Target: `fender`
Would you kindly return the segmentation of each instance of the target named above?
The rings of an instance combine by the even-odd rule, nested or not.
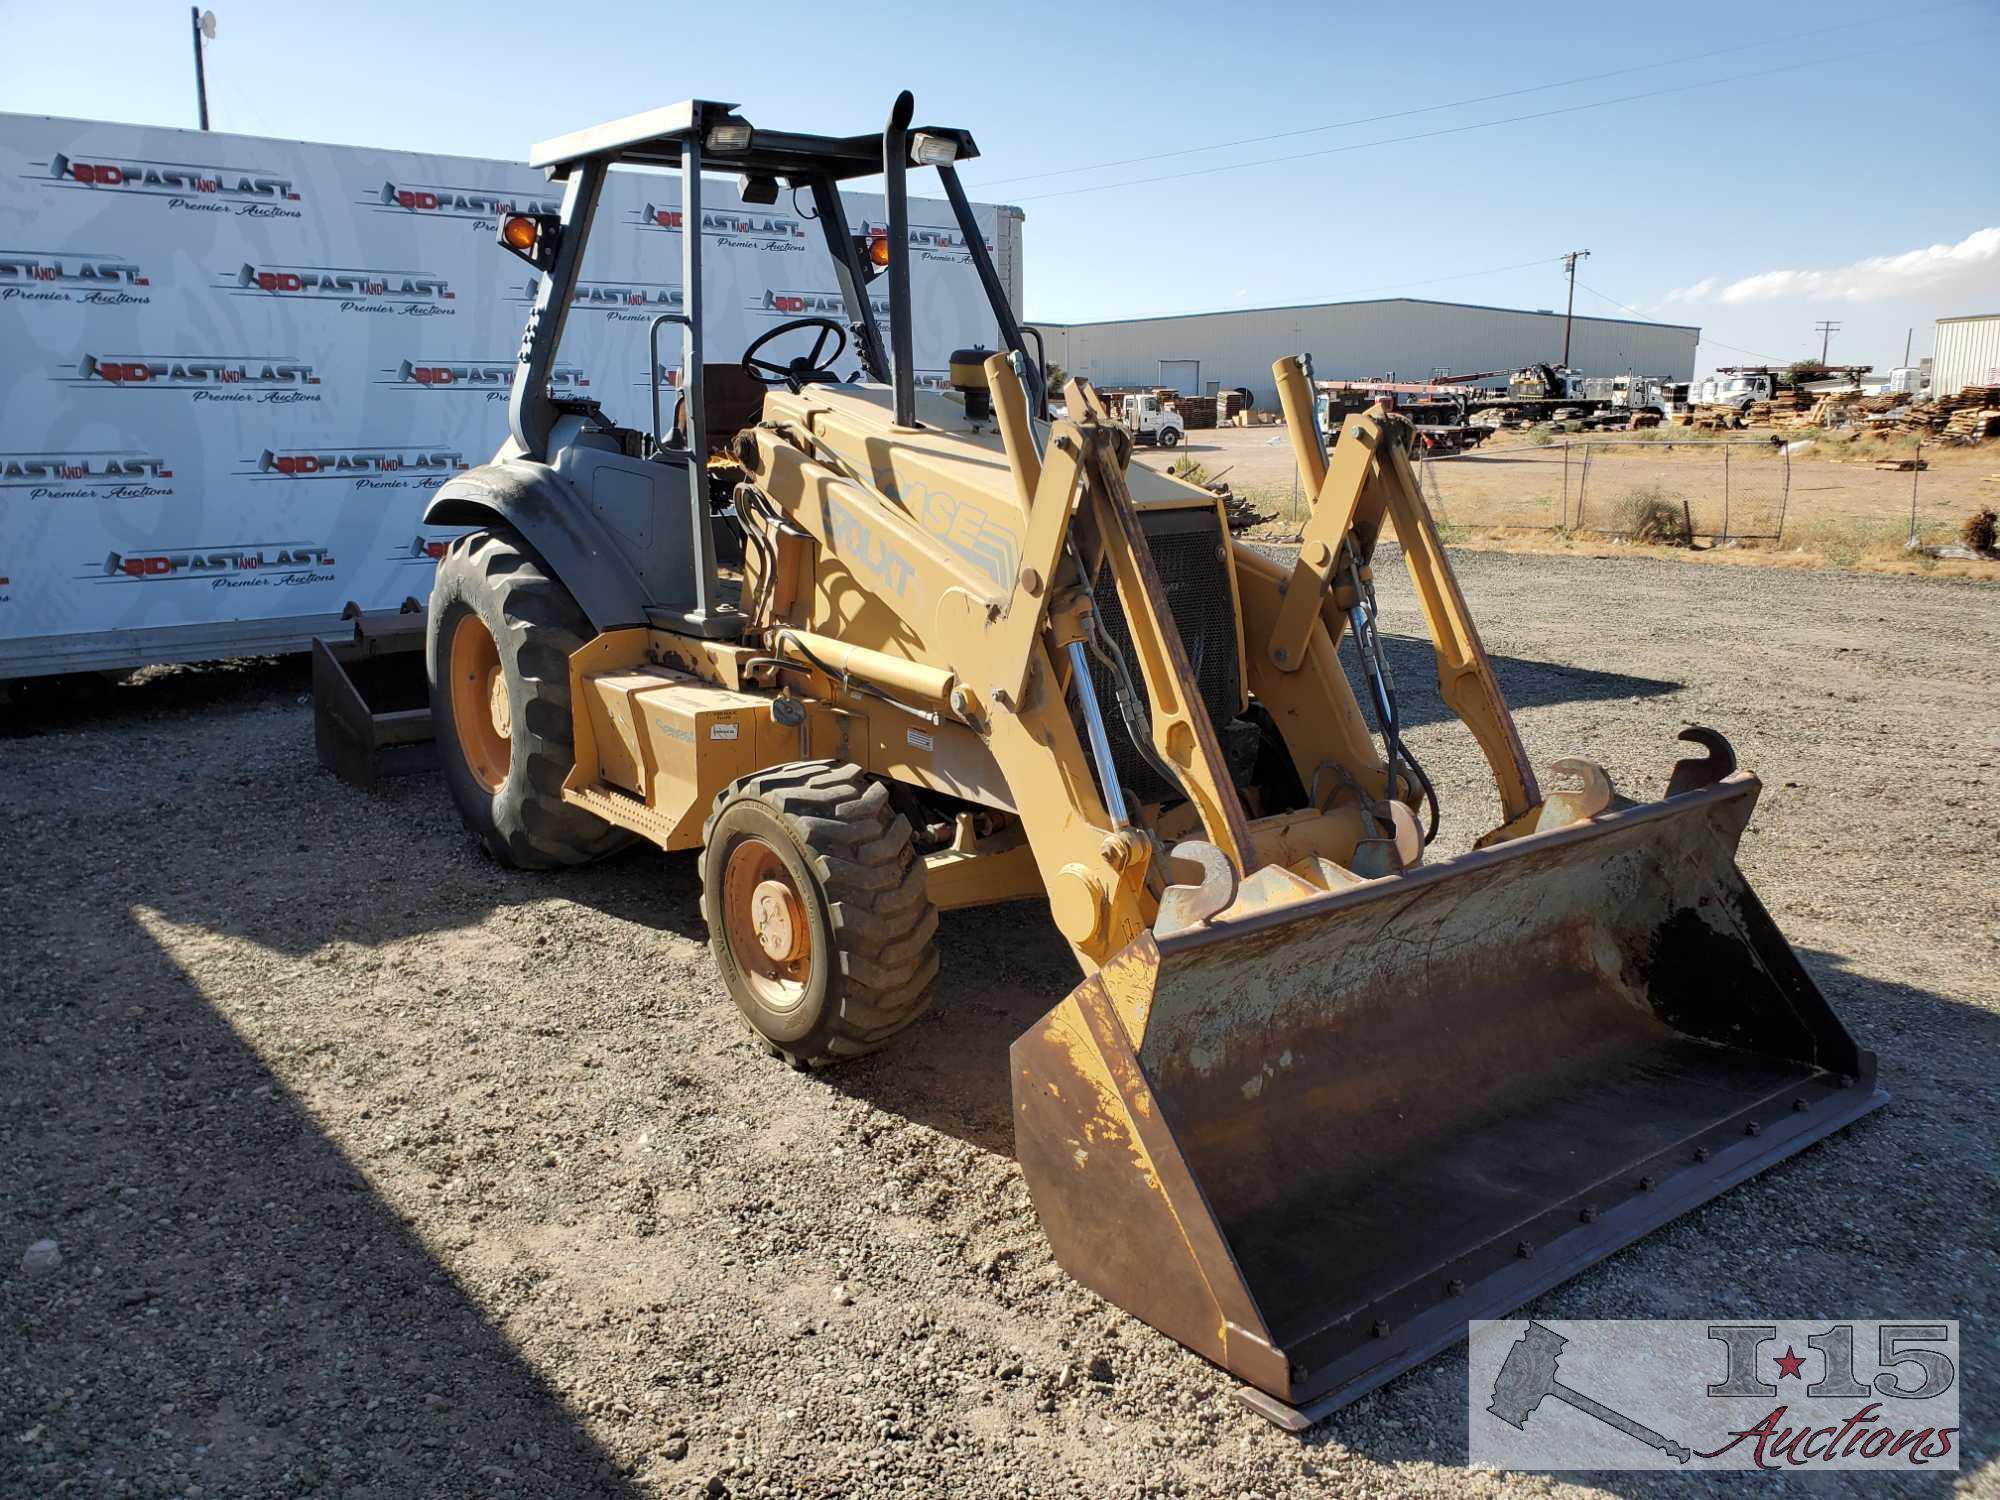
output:
[[[548,466],[519,456],[505,456],[453,477],[430,499],[423,516],[425,524],[475,526],[501,522],[517,530],[572,595],[599,633],[646,623],[647,591],[619,543],[570,484]]]

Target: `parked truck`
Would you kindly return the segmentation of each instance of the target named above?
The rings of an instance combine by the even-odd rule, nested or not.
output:
[[[1471,392],[1471,422],[1489,427],[1574,418],[1590,418],[1607,411],[1611,405],[1609,382],[1602,377],[1588,377],[1571,367],[1536,363],[1505,372],[1495,371],[1446,378],[1453,383],[1464,383],[1507,374],[1507,393]]]
[[[1613,378],[1609,398],[1610,408],[1635,414],[1655,413],[1662,417],[1674,415],[1688,408],[1689,382],[1677,382],[1663,376],[1642,376],[1630,374]]]
[[[1861,377],[1871,372],[1872,365],[1816,366],[1804,373],[1791,366],[1762,365],[1747,367],[1719,367],[1715,374],[1694,384],[1692,399],[1694,405],[1718,406],[1732,409],[1741,417],[1756,403],[1771,401],[1794,389],[1821,392],[1859,387]],[[1795,378],[1802,373],[1810,377],[1801,381]]]
[[[1138,393],[1119,396],[1114,409],[1115,419],[1139,442],[1171,449],[1185,441],[1185,423],[1179,411],[1157,393]]]

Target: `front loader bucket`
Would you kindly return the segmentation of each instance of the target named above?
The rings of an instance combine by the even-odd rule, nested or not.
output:
[[[1302,1428],[1463,1336],[1468,1319],[1496,1316],[1882,1103],[1871,1054],[1858,1050],[1736,867],[1734,853],[1760,786],[1736,773],[1714,785],[1350,888],[1258,905],[1259,877],[1209,926],[1132,943],[1013,1044],[1018,1157],[1059,1260],[1076,1279],[1256,1386],[1250,1403],[1284,1425]]]

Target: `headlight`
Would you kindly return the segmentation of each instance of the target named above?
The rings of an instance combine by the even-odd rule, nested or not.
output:
[[[920,131],[912,135],[910,145],[912,162],[921,166],[933,166],[953,163],[958,151],[958,142],[951,137]]]
[[[749,149],[752,137],[752,127],[744,122],[726,122],[712,126],[706,134],[706,149],[718,153],[738,153]]]

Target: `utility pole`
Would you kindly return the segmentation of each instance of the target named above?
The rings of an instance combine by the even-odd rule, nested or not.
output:
[[[1566,367],[1570,364],[1571,326],[1573,315],[1576,264],[1578,260],[1589,256],[1591,252],[1587,249],[1568,252],[1562,258],[1569,280],[1568,300],[1566,305],[1564,343],[1561,364]]]
[[[1906,369],[1909,365],[1911,348],[1913,340],[1914,329],[1912,325],[1906,332],[1906,340],[1905,355],[1902,364]]]
[[[204,12],[198,6],[191,6],[191,24],[198,98],[199,128],[204,131],[210,130],[209,112],[205,86],[204,38],[213,40],[218,27],[213,12]]]
[[[1822,367],[1826,366],[1831,332],[1838,331],[1842,325],[1837,322],[1822,321],[1815,325],[1815,331],[1822,332],[1822,355],[1820,363]]]

